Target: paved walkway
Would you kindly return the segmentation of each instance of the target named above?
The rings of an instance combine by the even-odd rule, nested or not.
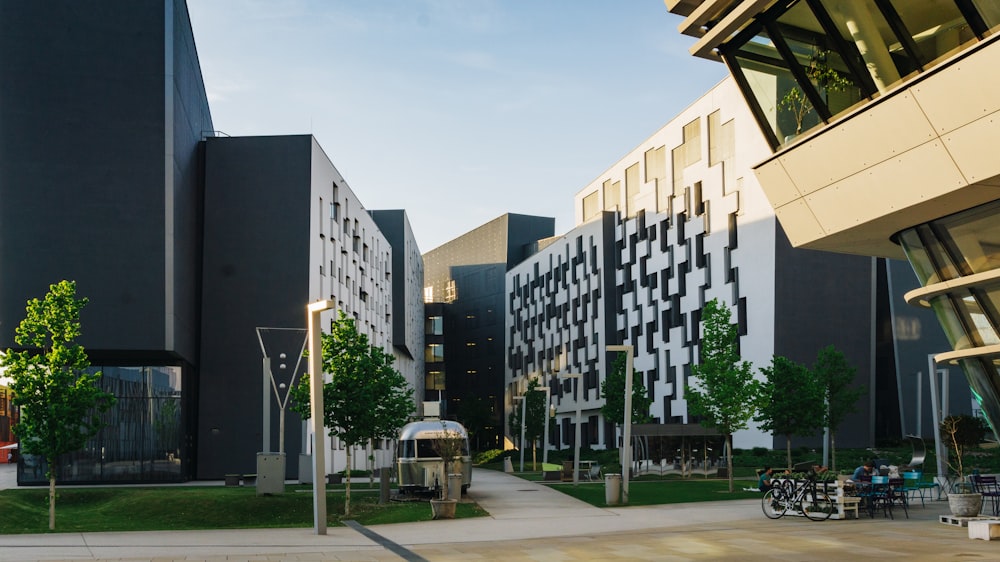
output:
[[[0,535],[0,560],[7,562],[34,560],[128,560],[132,561],[221,560],[331,561],[336,560],[397,560],[464,561],[470,560],[539,561],[599,560],[839,560],[850,559],[908,560],[1000,560],[1000,543],[968,539],[967,529],[938,523],[938,515],[948,513],[946,502],[933,501],[910,508],[910,518],[812,522],[795,516],[771,521],[763,516],[757,499],[625,508],[596,508],[538,484],[494,471],[476,469],[469,495],[492,515],[482,518],[371,526],[366,528],[332,527],[324,537],[313,534],[312,529],[272,529],[22,535]],[[0,465],[0,488],[11,482],[7,467]]]

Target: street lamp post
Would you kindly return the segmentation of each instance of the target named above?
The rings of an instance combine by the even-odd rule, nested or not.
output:
[[[629,498],[629,480],[631,465],[631,441],[632,394],[633,374],[633,345],[607,345],[607,351],[626,353],[626,361],[623,434],[622,461],[622,484],[623,488],[622,499],[624,504],[628,504]]]
[[[580,373],[569,373],[562,375],[562,378],[571,379],[576,379],[574,400],[576,409],[575,422],[574,458],[573,473],[573,482],[575,486],[579,483],[579,470],[581,439],[581,403],[582,395],[580,392],[580,383],[583,375]]]
[[[321,353],[322,348],[320,320],[322,312],[334,308],[335,304],[333,300],[320,300],[307,305],[307,319],[309,350],[310,392],[311,419],[313,434],[313,481],[314,527],[316,535],[327,535],[327,514],[325,477],[324,414],[323,391],[324,380]]]
[[[519,444],[520,454],[520,466],[519,471],[523,473],[524,471],[524,445],[526,429],[526,422],[525,418],[526,414],[526,407],[527,401],[525,395],[513,397],[514,400],[521,400],[522,411],[521,416],[521,435]]]

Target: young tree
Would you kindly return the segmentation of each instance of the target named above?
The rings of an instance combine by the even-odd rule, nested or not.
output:
[[[826,404],[824,423],[829,429],[831,460],[830,468],[836,471],[836,457],[835,436],[838,429],[848,415],[855,411],[858,399],[866,392],[865,386],[851,387],[855,377],[856,369],[848,363],[844,354],[831,345],[820,351],[812,370],[814,377],[820,386],[825,398]]]
[[[600,411],[606,420],[610,421],[618,427],[624,428],[625,414],[626,355],[626,353],[619,353],[614,362],[611,369],[600,386],[600,390],[605,402]],[[633,369],[632,385],[631,424],[648,423],[652,419],[648,412],[652,401],[643,384],[642,377],[639,373]],[[620,451],[620,456],[624,455],[624,451]]]
[[[323,372],[331,374],[331,380],[323,385],[324,411],[324,425],[329,429],[329,435],[338,437],[345,445],[347,453],[347,467],[345,516],[350,516],[350,473],[352,448],[371,440],[395,438],[398,431],[408,420],[414,409],[412,398],[413,392],[402,375],[392,367],[394,357],[379,347],[370,344],[367,335],[358,332],[353,319],[348,318],[342,310],[328,333],[322,334],[322,356]],[[291,391],[291,409],[306,419],[310,417],[310,374],[305,374]]]
[[[824,393],[817,380],[806,366],[794,362],[782,356],[773,356],[771,366],[760,369],[765,378],[762,388],[762,397],[758,413],[754,420],[760,423],[760,429],[786,436],[786,447],[787,469],[792,469],[791,446],[792,436],[811,436],[822,426],[825,408]]]
[[[532,444],[532,470],[537,470],[537,443],[544,438],[546,417],[548,414],[546,400],[547,395],[537,379],[531,379],[528,384],[526,398],[527,402],[526,409],[525,432],[527,440]]]
[[[87,373],[90,364],[84,348],[75,342],[81,332],[79,316],[88,299],[76,299],[76,282],[64,281],[51,285],[43,300],[30,299],[26,307],[26,317],[16,329],[15,342],[24,349],[20,351],[9,350],[0,357],[0,364],[13,381],[11,385],[15,404],[20,407],[21,419],[14,429],[19,438],[22,453],[43,457],[47,466],[46,476],[49,481],[49,528],[54,531],[58,456],[81,449],[104,425],[99,417],[115,403],[114,397],[97,387],[102,373]]]
[[[626,355],[619,353],[612,367],[600,386],[600,391],[606,402],[600,410],[605,419],[614,423],[619,426],[623,426],[625,419],[625,411]],[[633,369],[632,394],[632,424],[647,423],[652,419],[648,413],[652,402],[643,384],[641,374]]]
[[[760,401],[761,385],[753,376],[751,363],[739,359],[737,327],[730,322],[731,315],[728,307],[714,299],[704,305],[702,320],[703,327],[700,344],[700,363],[691,367],[697,384],[685,386],[689,414],[700,417],[700,422],[704,427],[715,428],[724,435],[729,479],[729,491],[733,492],[732,435],[735,431],[746,429],[755,412]]]
[[[482,435],[486,433],[488,428],[495,427],[496,420],[493,412],[492,401],[482,396],[465,398],[461,401],[456,416],[459,422],[466,427],[471,441],[474,445],[473,450],[482,450]]]
[[[944,418],[940,423],[939,431],[949,451],[949,455],[946,461],[949,467],[957,472],[959,482],[964,480],[964,455],[967,450],[980,444],[986,435],[987,429],[981,419],[966,415],[957,415]]]

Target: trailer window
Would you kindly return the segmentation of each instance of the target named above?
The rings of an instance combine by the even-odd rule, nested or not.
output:
[[[412,458],[414,455],[415,440],[400,440],[398,446],[398,457],[403,458]]]
[[[427,439],[419,439],[417,442],[417,458],[432,458],[439,457],[438,453],[434,451],[433,444],[433,440]]]

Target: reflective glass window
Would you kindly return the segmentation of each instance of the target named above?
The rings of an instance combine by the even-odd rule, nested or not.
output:
[[[932,299],[930,303],[944,331],[946,337],[955,350],[968,349],[974,346],[969,337],[954,306],[950,296],[943,295]]]
[[[909,0],[892,0],[892,4],[911,37],[920,62],[925,66],[953,54],[968,44],[977,40],[974,32],[959,10],[954,0],[923,0],[916,2]],[[890,44],[890,50],[899,47]]]
[[[991,203],[954,215],[936,221],[947,234],[949,243],[953,245],[953,252],[961,257],[963,274],[978,273],[1000,268],[1000,220],[997,220],[997,215],[1000,211],[1000,203]]]

